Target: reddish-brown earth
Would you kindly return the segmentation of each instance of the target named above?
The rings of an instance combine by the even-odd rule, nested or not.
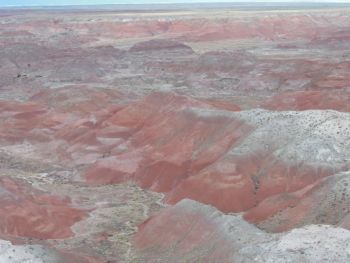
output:
[[[44,11],[0,11],[0,238],[19,243],[14,249],[25,252],[31,244],[39,244],[38,251],[48,251],[52,263],[56,255],[78,262],[295,262],[303,260],[313,262],[320,256],[327,262],[346,262],[349,258],[350,201],[350,67],[348,46],[350,17],[347,9],[258,12],[240,12],[231,10],[152,12],[137,13]],[[328,254],[316,242],[332,247],[333,252]],[[13,246],[5,242],[0,247],[10,252]]]
[[[83,219],[86,213],[83,211],[69,207],[69,200],[65,200],[60,197],[51,196],[47,194],[39,193],[30,193],[28,187],[27,189],[8,178],[1,178],[1,202],[2,206],[0,210],[1,217],[0,221],[1,227],[0,226],[1,236],[5,235],[43,239],[60,238],[67,238],[73,234],[70,228],[74,223]]]
[[[273,97],[269,102],[264,105],[265,108],[272,110],[296,110],[327,109],[331,109],[339,111],[350,112],[350,95],[348,92],[338,91],[330,91],[324,90],[316,91],[311,90],[307,91],[288,92],[279,94]]]

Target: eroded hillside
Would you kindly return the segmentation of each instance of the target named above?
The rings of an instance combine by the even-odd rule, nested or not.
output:
[[[350,18],[348,9],[242,12],[230,10],[139,12],[0,11],[0,239],[0,261],[9,262],[285,262],[350,262],[350,51],[348,45],[350,37]]]

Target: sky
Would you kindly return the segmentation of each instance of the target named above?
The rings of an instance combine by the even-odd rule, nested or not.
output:
[[[140,4],[163,3],[188,3],[209,2],[249,2],[243,0],[0,0],[0,6],[36,6],[69,5],[80,5],[103,4]],[[331,2],[346,3],[350,3],[350,0],[303,0],[251,0],[250,2],[316,2],[320,3],[321,2]]]

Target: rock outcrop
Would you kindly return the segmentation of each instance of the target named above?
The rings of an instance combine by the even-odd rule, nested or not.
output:
[[[151,218],[141,225],[134,241],[138,247],[142,262],[234,262],[316,262],[346,262],[350,260],[350,231],[340,228],[323,225],[310,225],[281,234],[268,234],[243,220],[240,216],[222,214],[214,208],[189,200],[183,200],[176,205],[168,208],[159,214]]]

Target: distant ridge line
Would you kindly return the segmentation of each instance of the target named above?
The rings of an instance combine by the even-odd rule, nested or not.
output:
[[[164,3],[142,4],[111,4],[93,5],[95,4],[87,5],[49,5],[41,6],[29,5],[25,6],[19,5],[8,5],[0,6],[0,9],[5,10],[58,10],[78,10],[115,11],[136,11],[159,10],[175,10],[208,9],[236,9],[241,11],[270,10],[306,9],[331,8],[343,8],[350,7],[350,3],[330,2],[323,2],[321,3],[313,2],[239,2],[232,3],[224,2],[212,3],[214,2],[204,2],[200,3]]]

